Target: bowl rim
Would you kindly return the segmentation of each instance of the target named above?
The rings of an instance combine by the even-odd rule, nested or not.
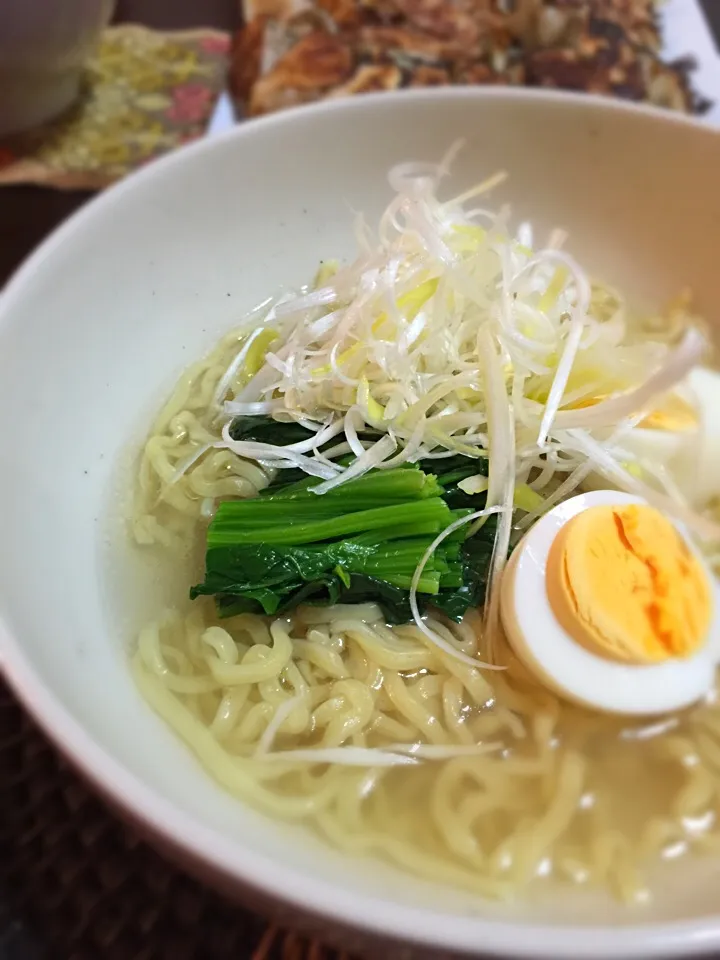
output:
[[[34,669],[18,640],[0,618],[0,671],[20,702],[52,742],[102,794],[118,803],[131,817],[170,847],[180,850],[208,877],[208,870],[304,914],[378,937],[407,942],[416,946],[477,956],[477,946],[496,957],[557,958],[656,958],[698,954],[720,949],[720,914],[695,920],[639,924],[617,927],[590,925],[575,926],[451,915],[345,890],[327,881],[308,878],[307,874],[267,855],[248,852],[242,845],[176,808],[172,801],[138,778],[95,740],[89,731],[71,715]],[[371,110],[401,110],[404,103],[443,101],[534,101],[561,110],[582,107],[587,115],[624,114],[655,123],[702,131],[710,138],[720,138],[719,132],[695,117],[662,111],[655,107],[586,94],[540,89],[496,87],[443,87],[375,93],[352,98],[323,101],[254,119],[165,155],[97,195],[54,230],[22,264],[0,294],[0,326],[4,325],[47,259],[74,234],[121,203],[125,193],[231,141],[242,141],[265,129],[294,125],[310,118]]]

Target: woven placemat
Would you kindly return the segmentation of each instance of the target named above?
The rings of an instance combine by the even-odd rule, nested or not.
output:
[[[353,960],[348,956],[289,931],[281,930],[175,869],[122,824],[75,774],[33,724],[0,679],[0,960],[230,960]]]

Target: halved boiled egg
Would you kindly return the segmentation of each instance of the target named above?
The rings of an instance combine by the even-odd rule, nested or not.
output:
[[[717,585],[705,562],[681,529],[642,499],[616,491],[590,491],[563,502],[538,521],[514,550],[501,584],[501,614],[507,637],[516,655],[541,682],[565,698],[601,711],[641,715],[663,713],[689,706],[711,690],[720,653],[720,626],[716,612]]]
[[[720,498],[720,417],[720,373],[705,367],[698,367],[690,373],[677,390],[667,396],[631,431],[623,436],[620,443],[630,456],[637,459],[637,463],[628,465],[642,471],[642,462],[665,468],[688,504],[697,509],[703,509],[714,499]],[[599,475],[592,474],[584,485],[592,489],[604,488],[607,482]]]
[[[701,411],[697,407],[695,397],[686,390],[682,390],[668,396],[653,410],[628,434],[622,438],[621,444],[630,454],[661,466],[666,466],[690,454],[697,443],[701,427]]]
[[[670,469],[680,489],[691,504],[698,508],[703,508],[712,500],[720,496],[720,374],[708,368],[698,367],[690,373],[686,381],[686,388],[698,415],[699,431],[698,442],[691,446],[682,445],[670,463]]]

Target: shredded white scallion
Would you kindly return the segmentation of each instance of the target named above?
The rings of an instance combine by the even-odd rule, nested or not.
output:
[[[349,746],[340,746],[332,748],[301,748],[282,751],[272,751],[262,754],[255,758],[264,761],[306,762],[310,763],[368,767],[387,767],[416,765],[422,761],[418,758],[377,748],[368,748]]]
[[[409,595],[410,604],[414,622],[424,635],[437,647],[448,655],[472,667],[493,670],[506,668],[469,657],[427,626],[420,612],[417,599],[417,589],[423,572],[430,558],[441,543],[456,530],[479,519],[503,512],[503,507],[490,507],[470,514],[455,521],[439,534],[426,550],[413,575]]]
[[[399,743],[390,745],[382,749],[395,753],[402,753],[423,760],[443,760],[458,757],[468,757],[481,756],[501,749],[504,745],[498,741],[479,744],[451,744],[447,745],[429,744],[407,744]]]
[[[305,695],[301,693],[286,699],[276,710],[266,728],[257,743],[254,755],[257,758],[269,752],[279,731],[286,720],[290,716],[297,706],[302,705],[305,699]]]

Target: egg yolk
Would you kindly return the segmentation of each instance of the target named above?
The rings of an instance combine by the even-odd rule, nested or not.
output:
[[[653,429],[671,432],[685,432],[696,431],[699,427],[700,423],[697,411],[687,402],[680,397],[671,395],[661,406],[647,414],[638,426],[648,429]]]
[[[660,662],[673,657],[688,657],[695,653],[706,640],[712,613],[711,585],[703,568],[669,520],[650,506],[639,504],[590,507],[567,522],[554,541],[548,559],[546,587],[552,609],[559,622],[574,640],[594,652],[613,660],[642,664]]]
[[[700,422],[698,414],[694,407],[682,398],[676,395],[672,395],[665,400],[661,406],[646,414],[639,424],[641,428],[681,433],[695,431],[699,428]],[[591,397],[587,397],[568,405],[568,409],[582,409],[591,407],[611,397],[607,394],[597,394]]]

